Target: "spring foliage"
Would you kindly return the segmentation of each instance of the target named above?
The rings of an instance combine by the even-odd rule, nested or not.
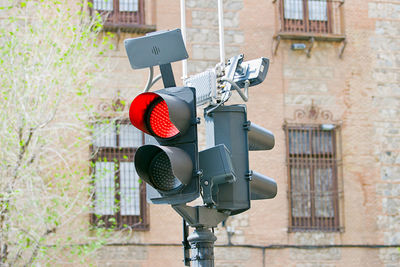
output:
[[[90,141],[90,126],[87,122],[93,114],[93,108],[90,104],[90,94],[93,83],[98,79],[103,67],[104,52],[108,49],[107,35],[101,34],[101,20],[97,17],[92,17],[87,14],[87,3],[78,1],[34,0],[14,1],[0,1],[0,183],[0,265],[10,266],[45,265],[55,262],[85,259],[86,255],[101,246],[104,241],[104,229],[88,230],[88,215],[91,203],[87,157],[88,145]],[[73,244],[85,244],[77,246]]]

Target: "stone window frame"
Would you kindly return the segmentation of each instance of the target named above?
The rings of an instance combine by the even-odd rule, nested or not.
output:
[[[114,177],[115,177],[114,184],[115,185],[113,208],[115,204],[114,214],[95,214],[96,204],[96,184],[95,182],[96,162],[103,162],[114,163],[116,167],[123,162],[133,162],[135,153],[138,147],[119,147],[120,137],[118,129],[119,125],[130,125],[129,119],[98,118],[92,123],[93,127],[97,124],[109,124],[116,127],[115,130],[116,133],[115,138],[115,145],[105,146],[96,146],[94,143],[90,144],[90,168],[89,170],[92,176],[91,184],[92,186],[92,197],[93,209],[90,215],[90,221],[93,226],[109,228],[117,230],[125,229],[142,230],[149,230],[149,223],[148,206],[146,200],[146,184],[139,181],[139,206],[140,214],[136,215],[121,215],[119,203],[121,202],[120,191],[120,171],[118,167],[115,168]],[[141,144],[144,144],[144,134],[141,132]]]

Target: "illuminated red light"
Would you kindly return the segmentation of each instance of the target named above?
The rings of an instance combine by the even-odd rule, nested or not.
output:
[[[169,116],[169,112],[167,104],[164,99],[157,94],[149,92],[141,94],[134,99],[130,107],[129,116],[132,124],[139,129],[147,133],[160,138],[171,138],[177,135],[180,131],[176,127],[171,121]]]
[[[170,122],[168,107],[165,101],[160,98],[160,99],[149,112],[148,124],[151,131],[157,136],[163,138],[169,138],[173,137],[179,133],[179,131],[171,121]]]

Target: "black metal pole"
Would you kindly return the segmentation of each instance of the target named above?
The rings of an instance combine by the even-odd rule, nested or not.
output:
[[[191,246],[191,257],[192,267],[214,267],[214,243],[217,239],[216,237],[209,229],[201,227],[196,227],[195,231],[187,238]]]
[[[185,219],[183,219],[183,240],[182,245],[183,243],[184,259],[184,265],[186,266],[190,266],[190,260],[189,253],[190,245],[188,241],[188,237],[189,227],[187,224]]]

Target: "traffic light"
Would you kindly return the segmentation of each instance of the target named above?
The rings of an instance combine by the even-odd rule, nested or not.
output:
[[[199,187],[199,169],[198,156],[197,133],[196,98],[195,89],[190,87],[170,87],[161,90],[139,94],[132,102],[129,112],[130,121],[137,128],[154,138],[157,144],[148,144],[138,148],[135,155],[135,168],[141,178],[153,188],[148,188],[147,198],[153,203],[174,204],[180,204],[189,202],[197,198],[200,192]]]
[[[211,203],[220,211],[227,211],[232,215],[238,214],[245,211],[250,208],[250,200],[265,199],[269,199],[275,197],[277,190],[276,182],[272,179],[249,169],[249,150],[268,150],[273,148],[274,144],[274,137],[272,133],[265,129],[252,123],[247,120],[247,111],[245,105],[226,105],[217,107],[213,106],[206,108],[204,114],[206,123],[207,145],[209,149],[200,152],[200,168],[204,170],[212,169],[218,161],[214,160],[210,162],[209,155],[203,157],[203,153],[213,150],[217,147],[223,145],[227,149],[227,153],[219,153],[221,160],[228,163],[220,164],[220,166],[228,166],[220,169],[220,171],[224,169],[230,170],[222,173],[225,180],[212,183],[214,187],[212,190],[205,190],[210,184],[209,178],[203,176],[201,183],[203,190],[203,198],[206,205]]]
[[[220,106],[217,108],[206,108],[204,114],[206,123],[207,147],[213,147],[220,144],[225,145],[230,154],[231,160],[236,178],[235,182],[219,184],[217,189],[214,190],[214,203],[217,210],[225,210],[230,211],[232,215],[242,212],[250,208],[250,191],[249,182],[250,174],[248,156],[248,145],[247,130],[244,128],[247,121],[245,105],[231,105],[229,106]],[[209,168],[201,162],[201,169]]]

